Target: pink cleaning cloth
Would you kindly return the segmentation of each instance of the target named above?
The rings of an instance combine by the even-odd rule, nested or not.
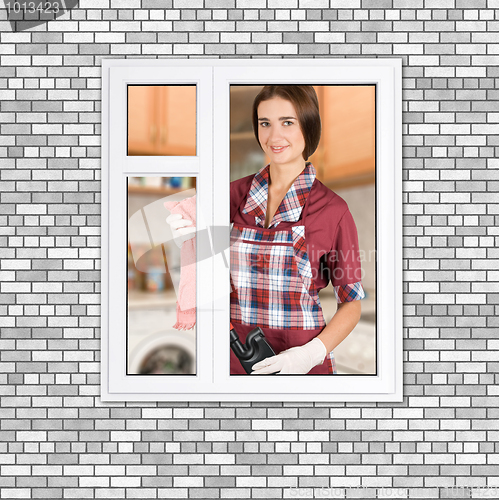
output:
[[[195,327],[196,319],[196,236],[184,242],[181,248],[181,264],[180,281],[178,293],[176,310],[177,314],[177,321],[173,327],[178,330],[189,330]],[[173,214],[180,214],[184,218],[192,221],[192,225],[196,226],[196,195],[179,202],[165,202],[164,205]]]

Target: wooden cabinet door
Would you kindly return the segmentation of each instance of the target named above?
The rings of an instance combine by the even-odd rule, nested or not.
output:
[[[332,188],[347,187],[375,182],[375,86],[325,86],[318,89],[321,110],[322,130],[321,142],[317,151],[311,158],[312,163],[321,166],[320,177],[323,182]]]
[[[189,86],[162,86],[159,101],[159,129],[158,154],[166,155],[185,156],[196,155],[196,86],[193,85]]]
[[[152,155],[156,154],[156,146],[158,134],[157,115],[157,103],[160,87],[153,86],[128,85],[128,155]]]

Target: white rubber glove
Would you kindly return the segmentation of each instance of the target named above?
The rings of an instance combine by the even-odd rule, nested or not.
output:
[[[316,337],[306,344],[302,346],[294,347],[281,352],[277,355],[265,359],[252,366],[252,370],[255,370],[250,374],[269,374],[273,373],[286,374],[306,374],[314,367],[322,363],[327,355],[327,351],[325,346],[320,339]]]
[[[184,219],[181,214],[171,214],[165,221],[170,225],[173,237],[176,244],[180,249],[184,242],[195,237],[196,227],[192,225],[192,220]]]

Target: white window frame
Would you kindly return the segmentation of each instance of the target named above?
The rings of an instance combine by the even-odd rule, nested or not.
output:
[[[101,398],[105,401],[402,401],[402,189],[401,59],[319,59],[211,60],[205,59],[173,60],[103,60],[102,199],[102,367]],[[377,290],[377,375],[369,375],[257,377],[229,376],[229,272],[220,254],[197,264],[197,298],[211,293],[212,302],[197,309],[197,367],[195,376],[126,376],[126,357],[125,320],[127,311],[126,292],[126,180],[126,175],[197,176],[197,212],[202,211],[205,226],[227,226],[225,246],[228,258],[229,236],[229,92],[231,84],[263,85],[273,83],[327,85],[376,85]],[[171,157],[163,156],[135,157],[126,155],[127,84],[158,85],[197,84],[197,153],[195,157]]]

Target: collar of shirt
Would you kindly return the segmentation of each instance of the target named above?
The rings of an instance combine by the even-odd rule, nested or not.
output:
[[[304,169],[295,180],[283,199],[274,216],[269,227],[275,227],[282,221],[287,221],[294,222],[299,220],[304,205],[316,176],[316,171],[311,163],[307,163]],[[264,227],[268,194],[269,164],[261,169],[255,176],[252,182],[244,209],[242,213],[255,215],[256,226]]]

